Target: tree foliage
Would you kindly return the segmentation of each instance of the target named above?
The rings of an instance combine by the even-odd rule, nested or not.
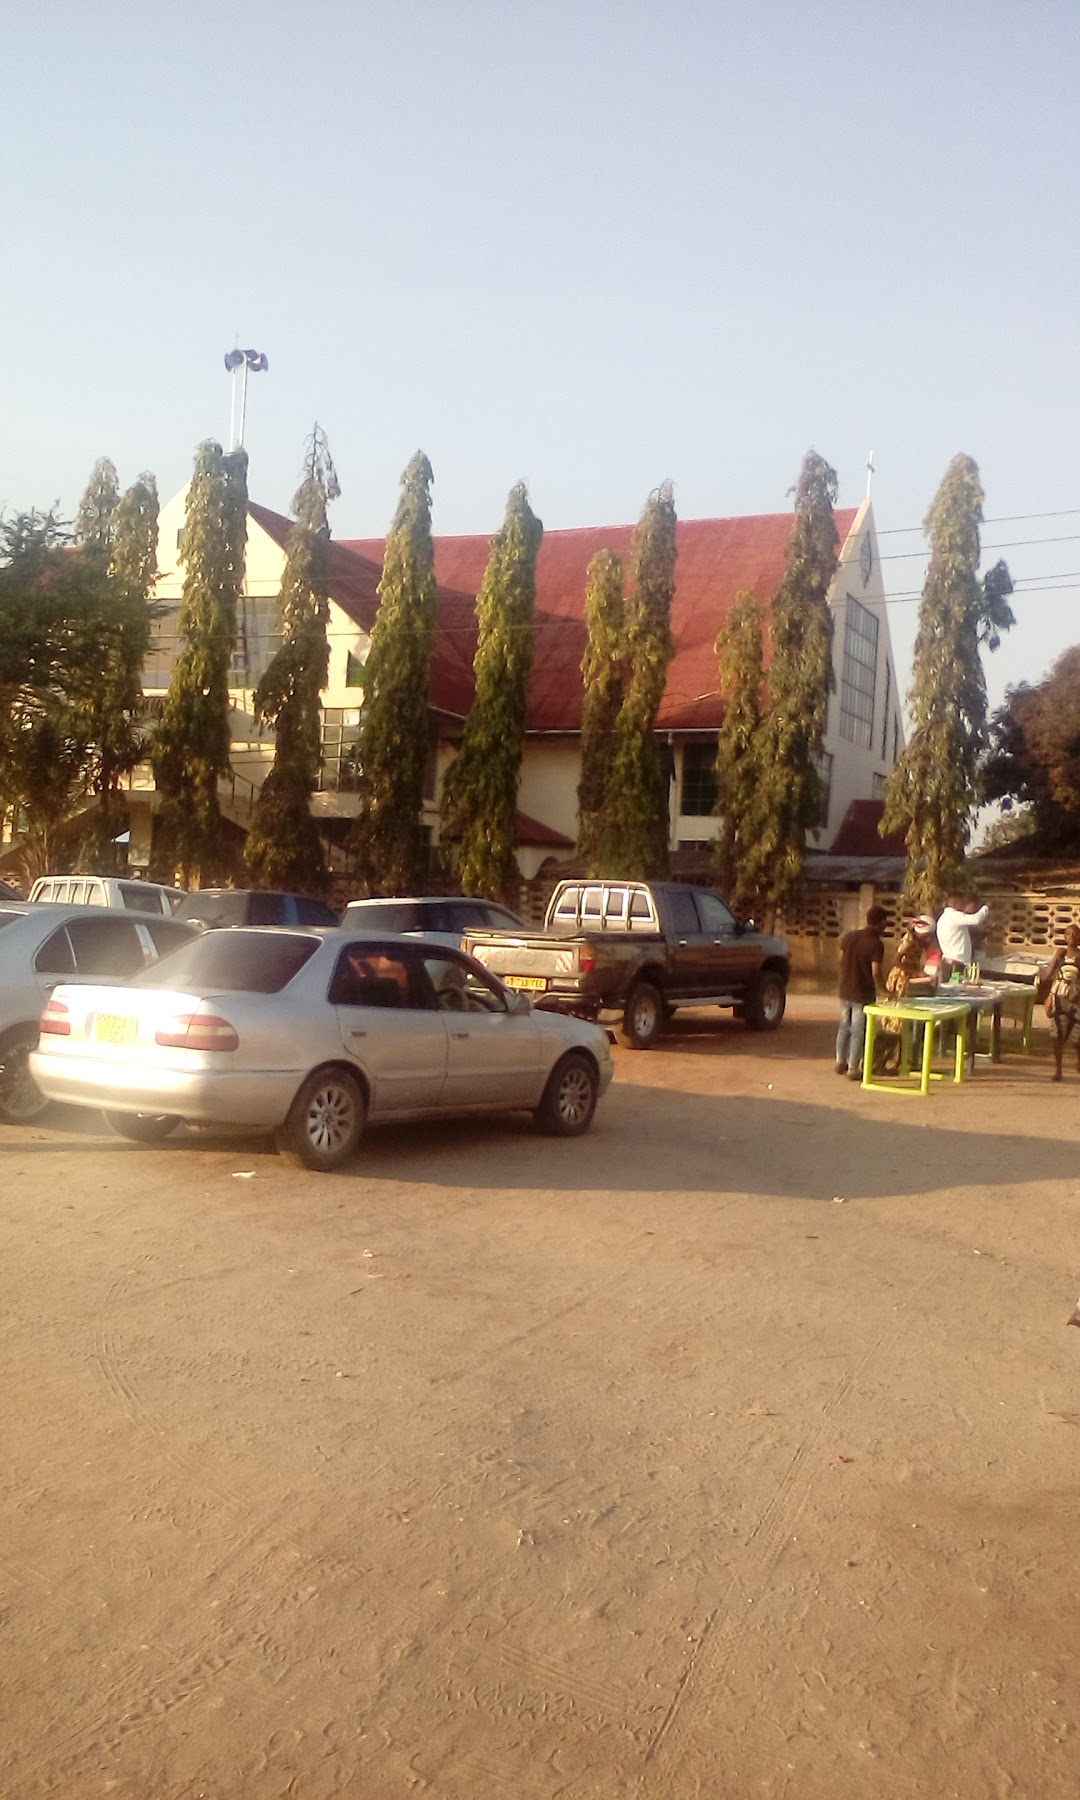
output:
[[[952,460],[923,523],[932,550],[921,602],[908,707],[915,726],[910,740],[888,779],[882,833],[906,827],[907,897],[914,906],[934,907],[960,880],[979,790],[979,763],[987,745],[987,700],[980,648],[996,649],[1001,633],[1015,622],[1008,601],[1013,585],[1004,561],[996,564],[981,581],[977,575],[984,494],[976,463],[963,453]]]
[[[537,560],[544,527],[530,508],[524,483],[510,491],[503,526],[494,538],[477,602],[478,643],[474,660],[475,698],[465,723],[462,746],[444,781],[442,800],[443,835],[451,865],[465,893],[517,903],[520,878],[516,857],[517,790],[525,736],[529,682],[532,665]]]
[[[98,463],[79,512],[77,529],[82,557],[104,564],[106,609],[103,660],[87,704],[87,732],[91,748],[90,788],[97,800],[84,832],[79,861],[87,868],[105,873],[125,868],[127,859],[115,841],[129,822],[121,794],[121,779],[136,766],[146,748],[142,725],[142,671],[149,645],[153,612],[151,596],[157,576],[158,495],[154,475],[145,472],[111,504],[116,487],[113,465]]]
[[[626,611],[623,590],[623,561],[610,550],[601,550],[592,558],[587,573],[585,615],[588,638],[581,665],[584,687],[581,741],[581,776],[578,788],[579,815],[578,850],[590,875],[602,874],[611,862],[613,850],[607,804],[615,755],[617,723],[624,696],[626,681]]]
[[[740,870],[740,892],[776,909],[798,888],[802,875],[806,833],[819,822],[822,794],[818,766],[823,748],[829,696],[834,684],[832,660],[833,622],[827,596],[838,561],[839,538],[833,514],[837,491],[837,474],[821,456],[811,450],[804,458],[795,492],[795,524],[786,552],[785,574],[770,603],[768,691],[767,709],[754,739],[755,801],[745,832]]]
[[[752,896],[747,885],[753,839],[758,780],[755,746],[760,725],[763,684],[763,630],[761,610],[753,593],[744,590],[738,595],[727,620],[716,639],[720,691],[724,701],[724,714],[718,740],[716,767],[718,794],[716,809],[720,822],[712,856],[719,884],[737,906],[743,906]]]
[[[185,569],[178,629],[185,643],[176,661],[151,752],[160,801],[152,862],[155,872],[169,877],[179,868],[185,886],[212,879],[223,863],[222,823],[216,784],[230,769],[229,676],[237,623],[237,604],[243,580],[246,537],[247,458],[242,449],[226,453],[210,439],[199,446],[188,494],[180,557]]]
[[[609,836],[603,873],[631,880],[661,875],[667,870],[669,850],[669,756],[657,737],[656,726],[674,646],[670,621],[675,582],[677,520],[671,484],[665,481],[648,499],[632,538],[629,561],[633,590],[626,606],[626,648],[629,661],[629,678],[617,720],[606,806]]]
[[[994,715],[990,729],[990,746],[983,772],[982,798],[1025,807],[1025,829],[1010,835],[1030,838],[1030,850],[1050,854],[1074,854],[1080,851],[1080,646],[1070,647],[1057,659],[1045,681],[1034,685],[1024,684],[1008,689],[1005,703]]]
[[[386,544],[379,605],[364,670],[364,694],[358,762],[360,809],[350,843],[359,879],[369,893],[408,893],[420,875],[422,856],[421,823],[425,771],[429,750],[429,687],[432,644],[437,615],[437,591],[431,523],[432,468],[426,456],[418,451],[402,474],[400,499]]]
[[[32,878],[62,864],[66,856],[66,821],[84,799],[91,781],[90,723],[95,688],[108,653],[108,591],[102,560],[73,553],[70,533],[53,512],[22,514],[0,524],[0,814],[9,813],[22,839],[24,872]]]
[[[245,862],[256,884],[293,890],[322,892],[328,882],[324,849],[311,809],[311,797],[318,784],[321,753],[321,694],[328,672],[329,574],[330,540],[327,505],[341,494],[324,431],[316,424],[307,445],[304,475],[291,504],[295,520],[287,541],[280,597],[281,644],[257,686],[254,708],[256,723],[269,725],[275,732],[274,760],[260,791],[245,848]]]

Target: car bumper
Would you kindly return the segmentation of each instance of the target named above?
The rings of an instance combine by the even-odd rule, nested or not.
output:
[[[282,1124],[307,1071],[232,1071],[198,1068],[185,1070],[145,1066],[118,1067],[115,1061],[35,1052],[30,1053],[30,1073],[46,1098],[63,1103],[115,1111],[174,1115],[200,1124],[249,1125],[272,1128]]]

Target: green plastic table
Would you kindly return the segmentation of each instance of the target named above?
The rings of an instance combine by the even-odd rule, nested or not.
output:
[[[944,1075],[932,1070],[935,1036],[943,1025],[956,1023],[956,1037],[953,1055],[953,1081],[960,1084],[964,1078],[970,1008],[965,1001],[921,1000],[917,999],[868,1005],[864,1008],[866,1019],[862,1088],[876,1091],[928,1095],[931,1079],[945,1079]],[[887,1082],[873,1080],[873,1056],[878,1024],[884,1017],[901,1021],[901,1075]],[[924,1025],[921,1063],[918,1069],[911,1071],[911,1041],[915,1023]],[[915,1075],[915,1085],[904,1085],[910,1071]]]

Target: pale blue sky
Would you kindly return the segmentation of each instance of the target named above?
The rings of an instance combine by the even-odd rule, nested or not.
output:
[[[1032,590],[1067,572],[1063,590],[1017,596],[1018,627],[987,669],[995,700],[1008,680],[1037,679],[1080,628],[1079,370],[1080,3],[1011,4],[644,0],[426,0],[176,5],[48,0],[7,15],[4,31],[3,386],[0,505],[74,507],[95,457],[112,455],[125,482],[151,467],[166,498],[184,484],[198,440],[228,434],[229,384],[221,358],[237,341],[267,352],[271,371],[252,379],[247,433],[253,498],[286,510],[313,418],[326,426],[345,492],[332,517],[337,536],[383,533],[394,510],[400,471],[417,446],[433,459],[438,532],[495,530],[511,483],[522,477],[549,527],[631,521],[656,482],[670,475],[683,517],[778,511],[811,444],[837,466],[843,505],[863,497],[867,449],[876,453],[875,513],[882,534],[918,525],[952,454],[964,449],[981,464],[989,518],[1060,511],[1067,516],[986,527],[986,545],[1058,537],[1003,552]],[[899,602],[890,613],[905,686],[917,607]],[[890,596],[918,590],[924,567],[918,557],[884,563]],[[920,549],[920,536],[882,535],[883,556]]]

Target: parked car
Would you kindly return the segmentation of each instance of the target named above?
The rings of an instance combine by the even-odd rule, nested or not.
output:
[[[27,1058],[37,1041],[40,1015],[49,995],[58,983],[119,982],[142,970],[199,934],[193,928],[158,914],[141,916],[113,909],[0,901],[0,1119],[9,1123],[27,1122],[42,1113],[48,1103],[30,1075]]]
[[[222,888],[205,888],[186,894],[177,910],[177,916],[207,929],[236,926],[337,926],[339,916],[327,903],[309,896],[271,891]]]
[[[670,882],[563,881],[552,892],[542,933],[466,933],[464,946],[510,987],[533,994],[537,1006],[619,1021],[623,1041],[635,1050],[652,1047],[672,1013],[682,1006],[729,1007],[754,1030],[776,1028],[784,1016],[790,961],[786,940],[759,933],[751,923],[737,919],[720,895],[709,889]]]
[[[348,902],[341,923],[349,929],[411,935],[457,948],[462,948],[465,933],[471,929],[524,931],[524,924],[511,910],[495,902],[462,896],[427,896],[423,897],[365,899]]]
[[[32,885],[28,898],[30,903],[90,905],[172,916],[184,897],[184,890],[133,879],[82,874],[39,877]]]
[[[125,986],[57,987],[46,1008],[30,1072],[48,1097],[104,1110],[107,1123],[122,1135],[147,1143],[166,1136],[182,1121],[273,1130],[280,1150],[302,1166],[322,1172],[337,1169],[354,1154],[366,1123],[529,1109],[544,1131],[570,1137],[585,1131],[613,1072],[607,1034],[587,1022],[539,1013],[458,950],[369,933],[242,930],[201,934],[159,971],[147,971]]]

